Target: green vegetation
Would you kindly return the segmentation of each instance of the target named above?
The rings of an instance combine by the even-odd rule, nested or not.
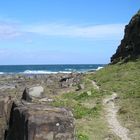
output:
[[[55,97],[55,101],[51,105],[59,107],[65,107],[72,110],[73,113],[76,120],[77,140],[104,140],[102,139],[120,140],[115,134],[111,132],[106,120],[105,117],[105,113],[103,108],[102,101],[107,95],[111,95],[113,91],[118,94],[119,98],[116,102],[116,105],[120,107],[118,114],[118,118],[121,122],[121,124],[130,130],[130,137],[133,139],[139,139],[140,137],[140,100],[140,61],[130,62],[122,64],[109,65],[94,74],[95,73],[90,73],[85,75],[81,82],[86,88],[79,91],[72,92],[59,95]],[[92,82],[93,79],[97,84],[100,88],[100,90],[94,89]]]
[[[92,82],[88,77],[88,75],[86,75],[83,80],[83,84],[85,81],[86,85],[88,82],[89,84],[84,90],[67,93],[55,96],[55,101],[50,104],[57,107],[64,107],[69,109],[72,110],[73,113],[76,120],[76,131],[77,139],[80,140],[95,140],[93,139],[101,140],[111,136],[112,139],[117,140],[116,136],[110,132],[108,127],[104,118],[104,113],[102,105],[102,99],[105,97],[103,96],[108,94],[110,93],[105,91],[99,90],[97,90],[93,88]]]
[[[77,137],[79,140],[89,140],[89,137],[86,135],[82,134],[78,134]]]
[[[94,93],[92,89],[92,92],[90,91],[81,93],[78,95],[77,95],[74,93],[70,93],[64,94],[60,97],[58,97],[54,100],[56,101],[54,103],[53,101],[51,105],[58,107],[63,107],[68,108],[72,110],[75,118],[78,119],[80,119],[86,116],[98,116],[101,109],[101,105],[102,104],[98,103],[93,107],[87,107],[82,103],[85,103],[85,99],[86,101],[89,97],[93,97],[93,95],[92,94]],[[87,94],[90,93],[90,95]]]
[[[120,106],[120,109],[118,113],[118,117],[123,125],[129,129],[131,133],[130,135],[132,138],[133,139],[139,139],[140,137],[140,61],[138,60],[135,62],[130,62],[122,64],[110,65],[101,70],[95,74],[88,77],[92,80],[95,79],[100,86],[100,88],[108,92],[117,92],[119,96],[119,100],[115,103],[119,106]]]

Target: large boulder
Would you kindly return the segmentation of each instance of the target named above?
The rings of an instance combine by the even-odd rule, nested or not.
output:
[[[9,127],[6,132],[5,135],[5,140],[74,140],[74,120],[73,116],[71,112],[63,108],[47,107],[49,106],[36,104],[26,102],[22,103],[23,102],[14,102],[12,106],[12,108],[10,118]]]
[[[29,95],[33,97],[39,97],[37,98],[42,97],[43,91],[44,93],[44,88],[41,86],[37,86],[29,88]]]
[[[26,101],[31,102],[33,98],[42,98],[44,90],[45,89],[41,86],[33,86],[35,87],[25,88],[25,89],[22,96],[22,99]]]
[[[133,16],[128,25],[126,25],[125,30],[125,32],[123,40],[122,39],[121,43],[116,52],[111,58],[111,63],[113,64],[121,61],[126,62],[130,60],[134,60],[140,57],[140,10],[139,10],[136,15]]]

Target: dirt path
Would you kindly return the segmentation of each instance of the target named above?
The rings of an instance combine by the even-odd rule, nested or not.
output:
[[[99,86],[97,85],[95,81],[91,81],[93,86],[95,89],[99,90]]]
[[[114,103],[115,99],[119,96],[116,95],[118,94],[113,92],[112,95],[111,95],[103,100],[103,104],[105,107],[106,114],[106,118],[108,122],[109,126],[114,133],[123,140],[130,140],[132,139],[128,138],[128,134],[129,130],[126,128],[122,126],[121,125],[117,118],[118,107],[114,105],[116,104]],[[92,84],[94,88],[98,90],[100,89],[98,85],[97,85],[95,81],[92,81]]]
[[[105,98],[103,101],[103,103],[105,107],[106,112],[106,116],[109,126],[113,132],[123,140],[130,140],[130,138],[128,138],[128,131],[129,133],[128,129],[127,129],[120,124],[117,118],[118,107],[115,106],[114,101],[117,97],[117,95],[118,94],[114,93],[109,97]]]

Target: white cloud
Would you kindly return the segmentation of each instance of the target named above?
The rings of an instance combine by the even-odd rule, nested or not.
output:
[[[110,40],[123,38],[122,37],[125,24],[107,24],[99,25],[83,26],[75,25],[57,24],[53,24],[55,23],[49,24],[42,24],[38,25],[34,24],[32,25],[18,24],[20,25],[9,23],[4,23],[0,22],[0,39],[5,39],[13,38],[24,35],[29,37],[29,39],[30,41],[33,34],[45,36],[52,36],[63,37],[82,38],[86,38],[104,40]]]
[[[114,39],[122,37],[125,24],[108,24],[102,25],[84,26],[67,25],[59,24],[46,24],[44,25],[32,25],[26,26],[24,27],[24,31],[31,33],[40,34],[40,35],[53,36],[58,36],[75,37],[85,38],[102,39]]]
[[[18,29],[15,25],[6,23],[0,23],[0,39],[5,39],[14,38],[21,35],[20,29],[19,31]]]

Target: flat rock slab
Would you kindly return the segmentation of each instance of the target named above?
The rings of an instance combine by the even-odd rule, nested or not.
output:
[[[73,116],[71,112],[63,108],[49,107],[48,107],[45,105],[40,105],[29,103],[22,104],[21,102],[14,102],[12,107],[9,125],[9,127],[6,133],[6,140],[75,140],[74,135],[74,128],[75,130],[74,120]]]

